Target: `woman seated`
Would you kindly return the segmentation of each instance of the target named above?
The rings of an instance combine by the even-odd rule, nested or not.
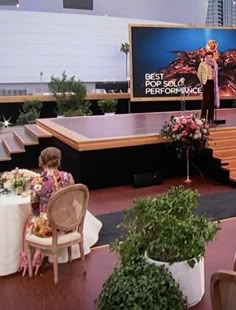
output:
[[[74,180],[71,174],[67,172],[61,171],[58,169],[61,161],[61,151],[54,147],[48,147],[42,151],[39,157],[39,165],[42,169],[41,175],[33,180],[31,184],[31,199],[32,215],[29,217],[25,226],[24,235],[24,239],[28,230],[31,229],[31,233],[33,233],[40,237],[47,237],[51,235],[51,230],[46,217],[48,202],[53,193],[64,187],[74,184]],[[88,236],[89,241],[85,246],[89,247],[97,241],[99,232],[102,226],[101,222],[100,222],[87,211],[86,213],[84,226],[85,244],[86,244],[86,235],[93,234],[92,238]],[[35,273],[36,275],[43,260],[43,254],[40,250],[36,250],[33,256],[32,263],[33,268],[35,268]],[[27,255],[24,243],[24,250],[21,254],[20,271],[23,271],[23,276],[28,268]],[[72,253],[72,257],[76,258],[80,256],[78,254],[73,256],[73,250]],[[85,249],[85,254],[91,250]],[[85,227],[89,225],[89,228]]]

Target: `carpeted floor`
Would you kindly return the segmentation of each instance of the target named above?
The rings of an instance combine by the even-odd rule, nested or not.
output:
[[[214,221],[219,220],[228,219],[226,218],[236,217],[236,190],[231,190],[224,193],[220,193],[203,196],[199,198],[199,206],[196,211],[197,214],[202,215],[206,215],[209,219]],[[110,243],[116,239],[120,233],[120,229],[116,227],[121,223],[123,216],[123,212],[112,212],[114,213],[103,214],[96,216],[103,224],[99,237],[99,242],[94,246],[99,246]]]

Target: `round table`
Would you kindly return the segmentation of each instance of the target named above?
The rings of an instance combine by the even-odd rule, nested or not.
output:
[[[17,272],[19,265],[20,252],[22,251],[23,247],[23,232],[27,217],[30,215],[31,211],[30,202],[30,196],[25,197],[10,195],[12,196],[1,195],[0,198],[0,276],[11,274]]]

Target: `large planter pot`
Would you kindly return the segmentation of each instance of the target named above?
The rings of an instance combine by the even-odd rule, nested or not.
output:
[[[203,256],[199,261],[195,263],[194,267],[192,268],[188,265],[187,261],[178,262],[171,264],[163,262],[156,261],[148,257],[145,252],[145,259],[147,263],[152,264],[159,266],[164,265],[171,273],[175,281],[179,283],[181,291],[183,292],[183,295],[187,297],[189,308],[199,303],[204,295],[205,289],[205,283],[204,260]]]

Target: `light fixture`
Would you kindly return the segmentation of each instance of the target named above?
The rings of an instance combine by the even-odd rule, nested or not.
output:
[[[19,0],[16,0],[16,7],[19,8],[20,7]]]
[[[5,119],[4,115],[3,117],[2,115],[3,121],[0,121],[1,126],[0,129],[8,128],[11,124],[12,125],[10,122],[10,121],[12,117],[8,118],[10,119]]]

